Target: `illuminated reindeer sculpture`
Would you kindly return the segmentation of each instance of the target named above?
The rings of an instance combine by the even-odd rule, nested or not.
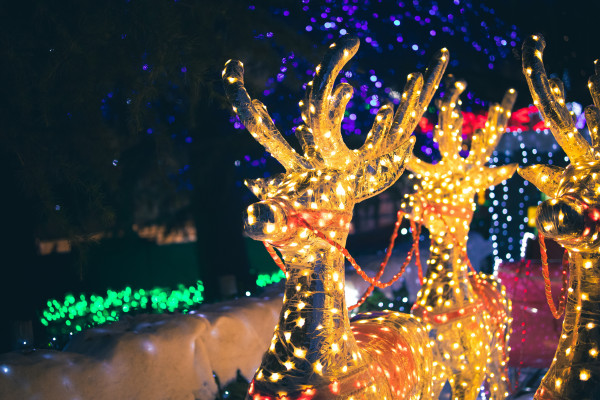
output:
[[[344,255],[328,239],[344,247],[348,235],[354,204],[381,192],[393,184],[402,174],[406,158],[410,156],[414,141],[409,137],[435,92],[448,61],[449,53],[444,49],[437,53],[424,78],[420,73],[409,74],[396,114],[389,105],[381,107],[364,145],[358,150],[349,150],[341,139],[341,121],[353,90],[349,84],[341,83],[334,88],[335,77],[359,48],[358,38],[344,37],[330,47],[307,89],[306,99],[299,103],[304,124],[295,129],[305,155],[298,155],[277,130],[262,103],[250,98],[244,87],[242,62],[229,60],[223,73],[227,96],[247,129],[285,168],[286,172],[270,179],[258,179],[245,183],[261,201],[249,206],[245,218],[245,231],[251,237],[276,247],[281,253],[286,267],[286,283],[282,310],[271,343],[250,386],[248,399],[414,399],[430,397],[432,362],[428,336],[414,317],[399,313],[385,312],[360,316],[351,325],[345,301]]]
[[[554,359],[535,395],[535,399],[572,400],[598,399],[600,395],[600,361],[598,357],[600,344],[600,130],[600,66],[596,60],[595,74],[590,79],[588,84],[595,106],[586,107],[585,114],[591,138],[591,146],[579,133],[565,104],[563,84],[560,80],[547,78],[542,59],[545,43],[541,36],[532,36],[523,43],[522,58],[523,69],[535,104],[539,109],[557,141],[572,162],[565,169],[550,165],[536,165],[519,169],[519,173],[550,198],[538,206],[536,223],[541,234],[556,241],[568,250],[570,265],[570,285],[567,298],[562,333]],[[553,301],[549,300],[553,313],[557,314]]]
[[[481,274],[469,273],[466,246],[470,224],[475,207],[474,198],[476,193],[511,177],[516,169],[516,164],[493,168],[485,166],[504,132],[517,93],[512,88],[507,92],[501,104],[491,104],[485,127],[474,135],[469,156],[464,159],[459,153],[461,146],[462,117],[459,96],[466,86],[465,82],[449,78],[443,99],[438,102],[439,122],[433,133],[443,159],[438,164],[429,164],[414,157],[408,161],[407,168],[415,173],[420,180],[415,193],[409,196],[409,204],[412,208],[412,217],[429,229],[431,244],[426,278],[411,312],[426,326],[431,338],[436,342],[434,349],[434,391],[436,399],[448,379],[452,389],[452,399],[476,399],[484,378],[487,373],[493,398],[505,398],[508,394],[506,345],[509,333],[510,305],[503,287],[491,277]]]

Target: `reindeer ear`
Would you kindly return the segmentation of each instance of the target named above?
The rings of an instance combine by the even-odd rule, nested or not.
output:
[[[276,190],[281,184],[284,178],[284,174],[279,174],[269,178],[261,178],[245,180],[244,183],[253,193],[259,200],[264,200],[270,197],[274,194]]]
[[[564,169],[553,165],[538,164],[523,168],[519,168],[518,171],[519,175],[533,184],[542,192],[551,198],[555,197],[561,180],[562,180]]]
[[[509,179],[514,173],[517,169],[517,163],[505,165],[498,167],[481,167],[480,174],[482,178],[478,186],[478,190],[484,189],[484,190],[491,186],[495,186],[499,184],[503,181]]]
[[[406,165],[406,161],[411,157],[415,141],[414,135],[407,140],[394,150],[386,154],[375,159],[367,160],[363,160],[357,172],[354,182],[356,190],[355,189],[356,202],[359,202],[383,192],[397,181],[404,171]]]

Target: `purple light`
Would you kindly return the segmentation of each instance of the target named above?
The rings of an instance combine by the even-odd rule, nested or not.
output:
[[[190,138],[189,136],[185,138],[185,142],[188,143],[192,143],[193,140],[191,136]]]
[[[185,66],[181,68],[181,72],[184,73],[188,72],[187,71],[187,69]]]
[[[429,32],[431,36],[436,36],[436,31],[434,30],[432,30]]]
[[[289,16],[290,12],[287,10],[286,9],[283,13],[284,16]]]
[[[397,42],[401,42],[399,43],[403,42],[403,37],[401,36],[397,36]]]
[[[312,32],[313,27],[312,29],[312,26],[308,25],[307,27],[306,25],[306,29],[305,27],[306,31],[310,32],[311,30]]]
[[[145,71],[149,69],[149,68],[148,64],[144,64],[142,67],[143,70]]]

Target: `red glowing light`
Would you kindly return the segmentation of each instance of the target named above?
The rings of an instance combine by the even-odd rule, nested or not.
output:
[[[339,386],[339,382],[337,381],[335,381],[330,384],[330,388],[331,392],[335,394],[339,394],[340,389]]]

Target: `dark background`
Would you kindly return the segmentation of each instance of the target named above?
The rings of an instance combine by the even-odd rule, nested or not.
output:
[[[264,101],[282,132],[297,147],[292,131],[299,115],[296,102],[302,97],[302,84],[308,81],[327,44],[337,38],[342,27],[362,38],[361,50],[346,70],[354,73],[348,80],[357,90],[348,110],[358,116],[355,121],[346,116],[347,144],[358,147],[372,121],[371,113],[388,95],[384,89],[401,90],[407,73],[423,69],[435,50],[448,46],[453,61],[446,72],[467,80],[471,94],[463,97],[464,109],[483,113],[490,101],[499,101],[506,88],[515,87],[520,93],[515,108],[527,107],[531,100],[520,67],[521,39],[536,32],[544,35],[548,45],[544,60],[548,70],[565,81],[567,100],[590,104],[587,82],[600,51],[597,21],[600,9],[596,1],[385,2],[250,2],[229,0],[209,1],[45,1],[3,2],[0,6],[0,175],[1,248],[0,253],[1,351],[9,348],[10,325],[19,320],[35,320],[46,299],[70,292],[91,292],[126,286],[168,286],[202,279],[208,302],[227,297],[219,289],[219,277],[235,275],[238,295],[254,288],[256,247],[241,235],[241,211],[252,199],[241,180],[271,174],[282,170],[238,123],[225,100],[219,75],[227,58],[241,59],[246,67],[246,85],[251,95]],[[138,237],[132,226],[160,225],[169,230],[191,223],[196,229],[197,240],[171,252]],[[73,250],[67,254],[40,255],[36,243],[55,239],[69,239]],[[334,29],[325,29],[322,24],[336,14],[346,16]],[[493,36],[511,37],[516,45],[495,46]],[[378,89],[369,78],[375,74],[384,85]],[[452,13],[455,25],[437,18]],[[433,19],[424,25],[415,20],[415,15]],[[367,45],[366,38],[375,38],[379,46]],[[351,16],[341,8],[357,7]],[[398,27],[392,24],[390,15],[401,21]],[[441,31],[444,25],[457,34]],[[433,108],[428,117],[436,120]]]

